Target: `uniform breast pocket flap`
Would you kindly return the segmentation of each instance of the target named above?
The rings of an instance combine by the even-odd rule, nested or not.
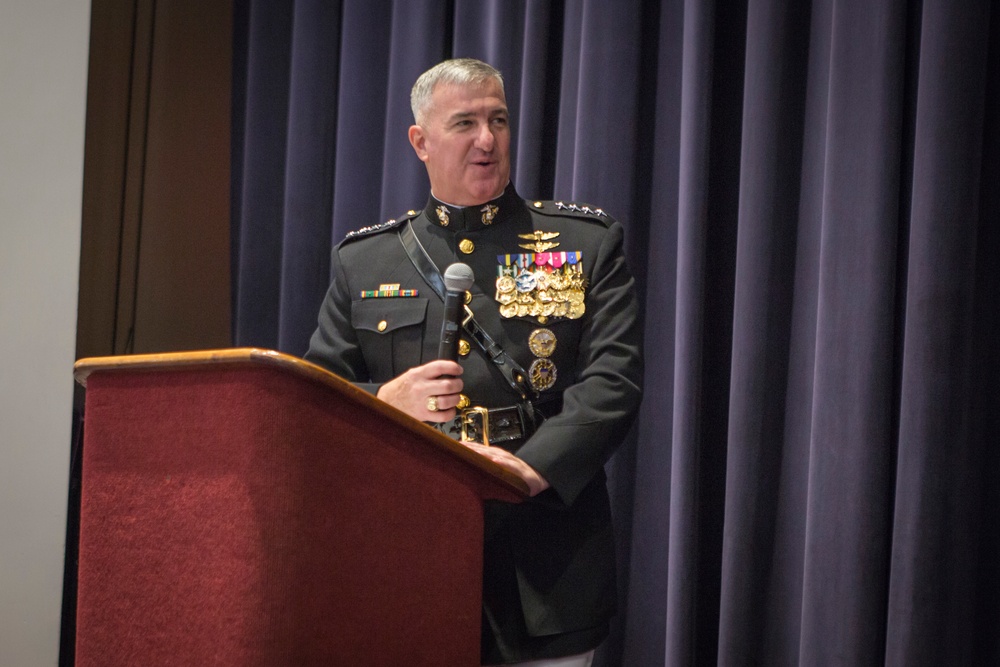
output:
[[[373,382],[385,382],[406,370],[420,364],[426,314],[428,303],[427,298],[373,298],[353,302],[351,316],[353,326],[357,332],[363,355]]]
[[[421,298],[415,298],[397,299],[388,298],[384,299],[369,299],[352,302],[352,323],[355,329],[383,334],[391,333],[398,329],[423,323],[426,316],[427,304],[427,299]]]

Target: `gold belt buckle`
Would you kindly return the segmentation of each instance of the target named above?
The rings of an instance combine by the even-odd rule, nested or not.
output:
[[[481,419],[482,424],[481,431],[484,446],[489,446],[489,422],[488,409],[483,407],[473,407],[462,410],[461,415],[462,422],[461,427],[461,439],[465,441],[469,441],[469,431],[468,427],[474,425],[474,420],[477,414]]]

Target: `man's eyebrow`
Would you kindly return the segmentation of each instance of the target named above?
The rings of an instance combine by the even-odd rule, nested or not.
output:
[[[449,115],[449,120],[454,121],[474,117],[479,115],[479,112],[465,111],[459,111]],[[490,117],[494,117],[498,115],[508,116],[510,111],[505,107],[498,107],[488,111],[487,114]]]

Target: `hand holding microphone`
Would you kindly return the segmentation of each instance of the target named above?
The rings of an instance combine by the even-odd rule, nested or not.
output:
[[[464,263],[455,263],[448,267],[443,276],[446,290],[438,359],[410,369],[382,386],[377,393],[379,398],[419,420],[434,422],[445,422],[455,418],[455,410],[463,384],[460,375],[463,369],[457,363],[462,318],[465,302],[465,292],[475,283],[472,269]]]

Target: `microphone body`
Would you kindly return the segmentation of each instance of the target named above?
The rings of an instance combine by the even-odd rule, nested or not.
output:
[[[458,355],[458,344],[460,339],[461,323],[466,291],[470,289],[474,282],[474,275],[471,267],[463,263],[454,263],[447,268],[443,277],[446,291],[444,302],[444,311],[438,355],[439,359],[457,361]]]

